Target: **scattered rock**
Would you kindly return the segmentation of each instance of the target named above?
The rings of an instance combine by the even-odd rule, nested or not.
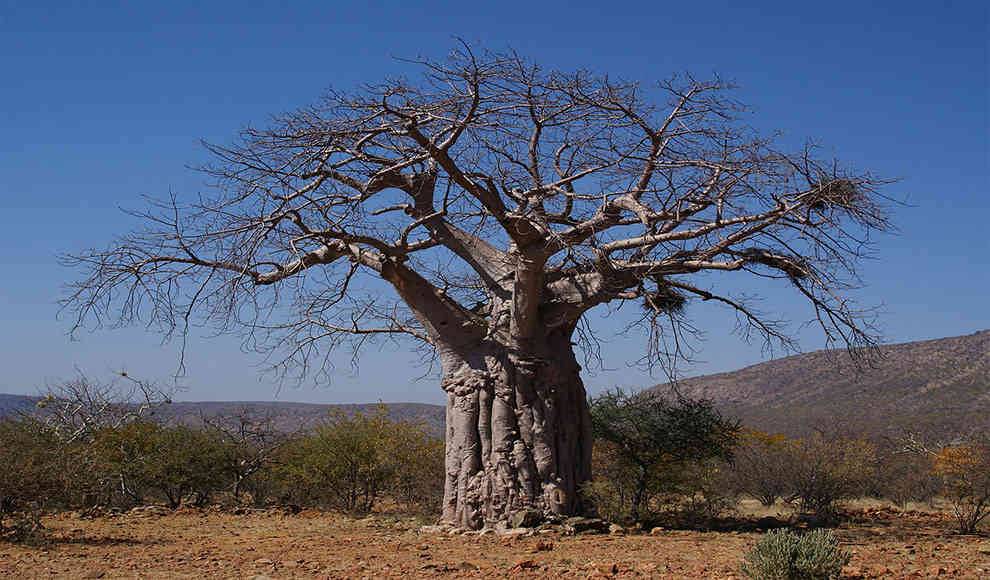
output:
[[[446,534],[449,530],[455,529],[451,526],[445,525],[425,525],[420,528],[419,532],[423,534]]]
[[[513,513],[510,517],[508,523],[511,528],[527,528],[534,527],[540,524],[543,519],[543,516],[541,512],[534,510],[523,510]]]
[[[554,547],[554,542],[548,538],[541,538],[537,543],[535,547],[536,551],[551,551]]]
[[[615,563],[603,565],[598,566],[598,570],[603,573],[608,574],[617,574],[619,571],[619,565]]]
[[[828,522],[822,517],[813,513],[799,513],[794,515],[792,519],[796,524],[808,527],[809,528],[818,528],[825,527]]]
[[[293,504],[286,504],[278,508],[278,511],[285,515],[296,515],[300,513],[302,509],[299,505]]]
[[[608,530],[610,534],[616,535],[620,535],[625,534],[627,530],[623,526],[613,523],[608,526]]]
[[[258,566],[269,566],[273,564],[273,562],[271,559],[263,558],[259,558],[254,561],[254,564]]]
[[[463,561],[458,565],[458,569],[465,571],[470,571],[477,570],[480,568],[472,562]]]
[[[518,562],[510,569],[510,572],[516,572],[538,568],[540,565],[533,560],[529,559]]]
[[[147,506],[138,506],[130,510],[130,515],[143,516],[163,516],[168,515],[172,512],[163,506],[149,505]]]
[[[608,523],[598,518],[589,518],[576,516],[565,519],[562,527],[565,533],[572,534],[576,534],[584,532],[605,532],[608,528]]]
[[[503,538],[528,536],[533,534],[533,530],[530,528],[508,528],[499,527],[495,528],[495,535]]]

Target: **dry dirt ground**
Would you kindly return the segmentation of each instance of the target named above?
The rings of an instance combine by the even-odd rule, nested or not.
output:
[[[652,533],[603,534],[564,536],[558,533],[509,538],[490,535],[454,536],[420,532],[421,521],[381,516],[359,519],[308,511],[293,515],[276,511],[234,513],[217,509],[183,509],[172,514],[160,508],[142,508],[126,513],[87,517],[75,512],[45,517],[49,542],[36,546],[0,542],[0,578],[271,578],[374,578],[397,577],[497,578],[506,577],[561,578],[736,578],[743,553],[759,539],[758,532],[657,530]],[[931,577],[990,578],[990,536],[959,536],[948,531],[952,524],[945,515],[875,509],[855,511],[852,519],[836,530],[845,548],[854,555],[842,578],[922,578]]]

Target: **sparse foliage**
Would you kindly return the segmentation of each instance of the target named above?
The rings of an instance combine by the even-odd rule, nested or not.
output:
[[[600,304],[630,301],[645,305],[637,323],[648,335],[645,364],[672,367],[692,330],[685,317],[691,302],[718,304],[737,315],[743,335],[754,333],[769,345],[792,345],[785,327],[734,290],[748,276],[779,279],[806,300],[829,345],[874,346],[868,315],[845,292],[857,283],[855,268],[873,232],[888,228],[878,189],[884,181],[822,158],[814,145],[790,153],[740,122],[745,108],[733,99],[729,82],[680,76],[650,86],[587,73],[550,71],[513,54],[477,53],[465,45],[444,62],[417,62],[423,74],[417,81],[389,80],[353,94],[331,91],[316,105],[277,117],[268,129],[248,129],[234,146],[208,145],[216,163],[204,169],[216,180],[216,193],[185,201],[172,197],[136,214],[149,229],[120,237],[108,247],[75,253],[64,260],[81,271],[65,301],[80,327],[106,321],[118,325],[142,322],[184,337],[196,316],[223,331],[243,331],[246,346],[270,355],[276,371],[319,374],[331,371],[329,353],[343,345],[359,348],[375,338],[409,338],[440,358],[449,411],[443,520],[474,529],[526,509],[575,515],[585,508],[579,489],[590,477],[591,439],[586,399],[573,342],[594,359],[595,330],[582,323],[584,314]]]
[[[730,470],[732,486],[739,492],[744,493],[758,500],[765,506],[772,506],[779,499],[787,496],[790,490],[791,480],[788,473],[791,468],[790,448],[797,443],[782,434],[771,435],[752,430],[743,430],[738,446],[734,449],[732,465]]]
[[[983,439],[969,443],[943,449],[934,456],[933,461],[935,472],[944,480],[944,493],[951,503],[959,531],[963,533],[973,533],[990,512],[990,440]]]
[[[171,401],[170,394],[153,383],[132,377],[122,371],[116,380],[103,382],[90,379],[81,373],[74,379],[50,383],[43,397],[36,405],[39,411],[37,415],[47,428],[63,442],[90,441],[98,431],[105,429],[115,429],[152,414],[155,408]]]
[[[827,521],[837,517],[837,502],[862,496],[871,485],[876,472],[877,457],[874,445],[864,440],[839,438],[831,439],[816,434],[805,440],[799,441],[788,448],[789,466],[787,473],[791,494],[790,499],[798,501],[801,510],[812,511]]]
[[[279,432],[275,426],[274,417],[264,412],[244,408],[229,416],[215,416],[203,418],[204,427],[218,442],[223,448],[224,469],[232,480],[230,490],[235,501],[239,501],[243,490],[249,488],[256,503],[263,502],[265,493],[264,484],[252,485],[259,479],[265,477],[259,473],[273,465],[279,450],[287,439],[287,434]]]

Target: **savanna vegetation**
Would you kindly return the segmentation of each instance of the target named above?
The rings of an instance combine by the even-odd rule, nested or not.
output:
[[[321,422],[294,433],[278,432],[266,416],[209,417],[196,426],[156,422],[153,409],[168,402],[146,384],[124,377],[140,388],[124,392],[80,379],[62,384],[57,393],[40,400],[38,412],[7,418],[0,425],[0,532],[12,538],[26,529],[37,530],[37,512],[50,509],[161,504],[173,509],[215,503],[261,507],[275,505],[307,506],[349,513],[368,513],[381,509],[422,514],[438,514],[443,496],[444,444],[419,423],[389,419],[384,406],[369,414],[332,412]],[[974,533],[990,512],[990,443],[977,435],[947,443],[921,443],[917,435],[879,442],[847,436],[829,437],[819,433],[803,439],[748,430],[718,412],[709,401],[625,393],[616,389],[589,400],[595,438],[593,479],[584,490],[603,519],[627,526],[717,527],[742,499],[753,499],[769,509],[800,514],[805,521],[826,525],[841,521],[843,503],[866,497],[881,498],[904,508],[909,502],[943,502],[951,508],[958,532]]]

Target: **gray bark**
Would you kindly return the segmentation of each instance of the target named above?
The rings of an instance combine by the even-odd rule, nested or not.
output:
[[[442,521],[459,527],[475,529],[503,521],[518,511],[537,511],[545,516],[582,514],[586,507],[581,495],[581,486],[590,479],[592,438],[585,391],[568,337],[556,332],[535,349],[537,356],[520,357],[497,345],[489,345],[482,351],[466,356],[451,352],[445,353],[443,386],[447,394],[446,474]]]

